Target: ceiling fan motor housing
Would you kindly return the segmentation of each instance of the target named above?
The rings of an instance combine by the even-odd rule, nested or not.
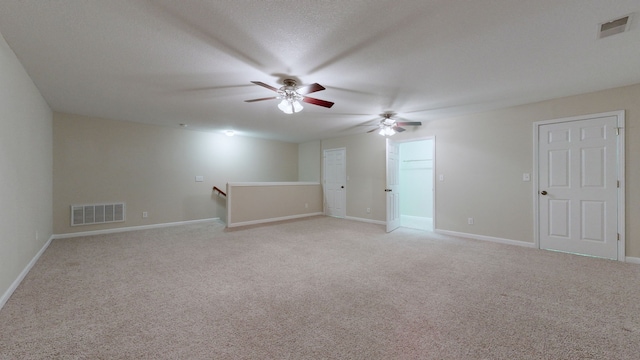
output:
[[[296,81],[292,79],[285,79],[283,82],[285,86],[284,87],[294,88],[292,89],[295,90],[296,86]]]

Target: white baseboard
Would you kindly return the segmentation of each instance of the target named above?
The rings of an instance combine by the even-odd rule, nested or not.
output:
[[[247,221],[242,222],[230,223],[226,224],[228,228],[244,226],[260,224],[280,221],[289,220],[313,216],[324,215],[322,212],[316,212],[314,213],[310,213],[294,215],[281,217],[264,219]]]
[[[630,263],[636,264],[640,264],[640,258],[634,257],[630,257],[626,256],[624,261]]]
[[[487,236],[467,233],[436,229],[433,231],[440,234],[472,239],[487,241],[505,244],[536,248],[536,245],[533,243],[508,239]]]
[[[346,216],[344,219],[349,220],[357,221],[375,224],[382,225],[386,225],[386,222],[377,220],[363,218]]]
[[[59,239],[86,236],[106,234],[124,232],[142,230],[175,226],[190,224],[220,220],[220,218],[209,218],[207,219],[191,220],[185,221],[165,223],[137,226],[115,228],[91,231],[80,232],[63,234],[59,234],[53,235],[53,239]]]
[[[38,252],[27,265],[7,290],[0,298],[0,308],[1,310],[13,293],[29,272],[36,263],[41,256],[48,247],[54,238],[53,234]]]

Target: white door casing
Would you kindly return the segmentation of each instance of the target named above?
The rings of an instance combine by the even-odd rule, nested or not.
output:
[[[623,170],[623,160],[624,148],[621,133],[624,123],[624,112],[617,112],[541,122],[535,124],[536,141],[537,149],[536,153],[537,187],[536,201],[537,211],[537,239],[540,248],[588,255],[612,259],[624,260],[624,242],[619,240],[620,224],[624,224],[624,216],[620,219],[620,208],[624,214],[624,188],[618,188]]]
[[[386,203],[386,231],[390,232],[398,228],[401,222],[400,211],[400,206],[399,202],[400,198],[399,187],[399,145],[388,138],[386,140]]]
[[[325,214],[329,216],[344,218],[346,214],[346,149],[341,148],[337,149],[332,149],[324,150],[323,155],[323,186]]]

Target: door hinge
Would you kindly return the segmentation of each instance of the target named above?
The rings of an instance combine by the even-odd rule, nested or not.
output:
[[[621,135],[620,134],[620,129],[621,131],[622,127],[615,127],[616,133],[617,136]]]
[[[620,241],[620,235],[621,234],[617,233],[617,240]]]
[[[617,180],[617,188],[620,188],[620,182],[621,181]]]

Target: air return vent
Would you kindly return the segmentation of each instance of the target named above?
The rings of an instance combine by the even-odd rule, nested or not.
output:
[[[631,14],[623,17],[603,23],[599,25],[599,38],[602,38],[628,31],[630,27],[631,21]]]
[[[109,203],[107,204],[74,205],[71,205],[71,226],[85,225],[106,223],[119,222],[125,222],[125,203]]]

